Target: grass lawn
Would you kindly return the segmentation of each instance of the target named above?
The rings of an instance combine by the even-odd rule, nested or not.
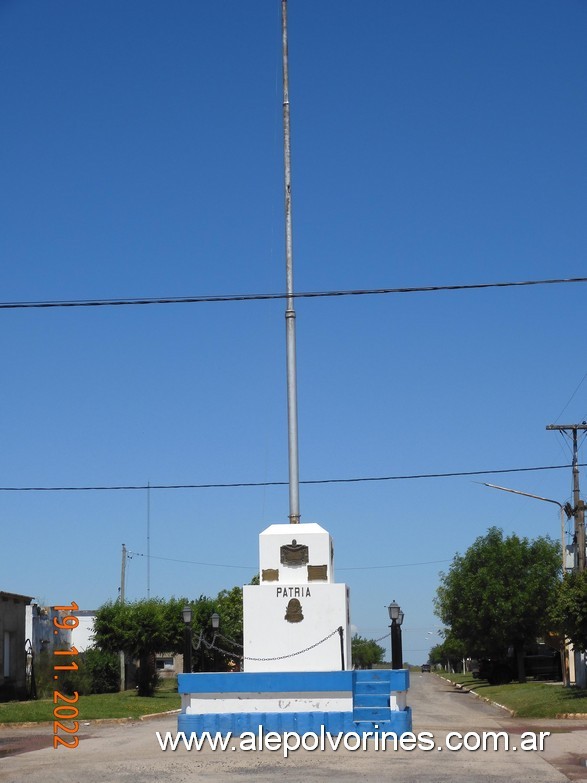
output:
[[[128,691],[121,693],[80,696],[78,702],[74,705],[79,711],[78,721],[82,722],[86,720],[110,718],[137,718],[144,715],[180,709],[180,695],[171,689],[158,689],[154,697],[138,697],[135,691]],[[53,710],[55,706],[52,698],[25,702],[15,702],[0,703],[0,723],[8,723],[53,721]],[[64,705],[63,701],[58,701],[58,705]]]
[[[511,683],[506,685],[492,686],[483,680],[476,680],[469,674],[450,674],[443,672],[441,675],[454,682],[462,684],[467,689],[473,690],[481,696],[513,710],[518,717],[553,718],[560,714],[587,714],[587,691],[575,688],[565,688],[561,685],[538,681],[529,681],[523,684]]]

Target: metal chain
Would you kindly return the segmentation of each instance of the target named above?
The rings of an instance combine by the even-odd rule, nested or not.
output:
[[[211,645],[207,642],[204,636],[204,632],[200,631],[196,644],[193,640],[192,643],[192,651],[198,651],[202,645],[202,644],[209,649]]]
[[[238,658],[241,660],[245,659],[247,660],[262,661],[281,660],[286,658],[293,657],[308,651],[318,646],[331,637],[340,629],[337,628],[325,638],[305,649],[298,652],[272,658],[252,658],[227,651],[221,648],[216,646],[213,642],[209,644],[203,638],[201,633],[197,646],[194,646],[194,649],[198,650],[202,642],[209,649],[214,649],[226,655]],[[242,644],[223,635],[218,632],[216,635],[220,638],[241,649],[244,649]],[[378,642],[389,638],[389,631],[382,636],[372,641]]]
[[[319,641],[302,650],[292,653],[274,657],[251,657],[243,655],[236,655],[232,652],[227,651],[213,644],[213,643],[209,645],[205,642],[209,649],[214,649],[226,655],[238,658],[241,660],[260,661],[275,661],[297,656],[317,647],[339,632],[339,628],[336,629]]]
[[[216,633],[219,638],[223,639],[236,647],[238,647],[243,650],[243,646],[242,644],[223,635],[224,634]]]

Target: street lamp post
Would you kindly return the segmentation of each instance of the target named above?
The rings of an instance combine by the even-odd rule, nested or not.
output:
[[[391,647],[392,669],[403,669],[403,661],[402,640],[401,627],[404,617],[404,613],[394,600],[388,607],[389,617],[391,621],[390,630],[391,628]]]
[[[482,482],[483,485],[489,487],[519,495],[532,498],[557,505],[560,509],[561,529],[562,563],[562,571],[564,576],[566,569],[565,532],[565,518],[570,519],[573,515],[573,511],[569,503],[563,504],[558,501],[518,490],[503,487],[489,483]]]
[[[216,636],[220,626],[220,617],[215,611],[211,616],[211,625],[214,633],[212,642],[213,650],[214,670],[218,672],[218,660],[217,649],[215,644]]]
[[[192,629],[191,625],[192,619],[192,610],[190,605],[185,605],[182,611],[184,626],[184,643],[183,666],[183,673],[191,673],[192,669]]]

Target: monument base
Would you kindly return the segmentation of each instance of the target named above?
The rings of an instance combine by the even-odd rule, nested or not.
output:
[[[360,734],[370,732],[380,735],[387,732],[399,735],[412,730],[411,710],[406,705],[406,695],[409,685],[409,671],[403,670],[366,670],[323,672],[250,673],[246,672],[187,674],[178,676],[178,689],[182,698],[182,710],[178,720],[178,729],[186,734],[208,732],[232,733],[236,737],[244,732],[282,732],[291,731],[299,734],[329,732],[333,734],[354,732]]]

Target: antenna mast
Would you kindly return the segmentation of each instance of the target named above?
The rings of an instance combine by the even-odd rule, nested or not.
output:
[[[286,274],[286,352],[287,374],[288,436],[289,458],[289,520],[291,524],[298,524],[300,520],[299,501],[299,469],[298,446],[297,401],[296,350],[293,272],[291,169],[290,125],[287,19],[287,0],[282,0],[282,46],[283,68],[283,117],[284,139],[284,175]]]

